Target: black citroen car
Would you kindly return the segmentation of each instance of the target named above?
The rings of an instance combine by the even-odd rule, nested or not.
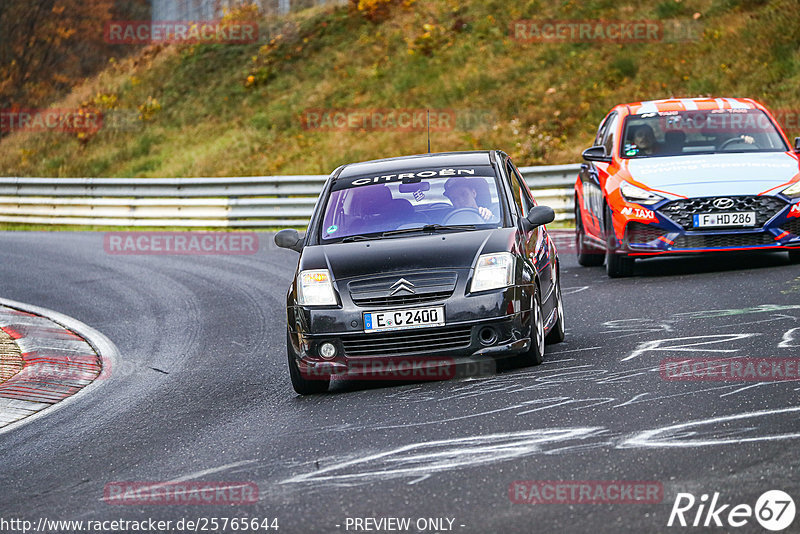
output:
[[[304,236],[289,228],[276,233],[275,244],[301,253],[287,300],[287,342],[289,370],[294,389],[301,395],[326,391],[332,377],[350,378],[378,375],[412,379],[440,379],[449,375],[437,371],[465,361],[487,361],[511,355],[533,365],[541,363],[547,343],[558,343],[564,339],[564,322],[557,253],[544,225],[554,220],[553,209],[537,205],[521,174],[501,150],[428,154],[347,164],[336,169],[327,180]]]

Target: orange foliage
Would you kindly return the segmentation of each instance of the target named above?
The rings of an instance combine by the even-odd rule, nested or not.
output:
[[[8,108],[14,105],[28,107],[45,105],[55,96],[69,90],[74,85],[106,64],[113,48],[102,40],[104,24],[113,18],[114,0],[3,0],[0,9],[0,57],[4,58],[0,66],[0,108]]]

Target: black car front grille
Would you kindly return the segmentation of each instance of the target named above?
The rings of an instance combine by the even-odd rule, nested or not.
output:
[[[626,228],[626,237],[627,243],[647,243],[667,234],[666,230],[649,225],[636,222],[630,222]]]
[[[782,226],[783,230],[795,235],[800,235],[800,218],[793,218]]]
[[[351,281],[348,286],[353,303],[363,307],[373,307],[395,305],[404,305],[439,301],[449,298],[454,291],[457,279],[457,273],[450,271],[437,271],[435,272],[422,272],[401,274],[385,275]]]
[[[751,211],[756,212],[756,226],[761,227],[785,207],[787,203],[782,199],[771,196],[733,196],[729,197],[711,197],[676,200],[666,204],[658,210],[680,225],[685,229],[693,229],[694,214]],[[724,209],[717,208],[712,203],[721,198],[733,200],[733,205]],[[701,232],[706,229],[696,229]]]
[[[346,357],[382,357],[425,354],[440,351],[467,348],[471,342],[471,326],[466,326],[434,328],[396,332],[361,334],[342,337]]]
[[[720,234],[698,235],[684,235],[677,237],[673,246],[678,249],[717,248],[738,247],[736,248],[759,246],[771,244],[775,243],[774,238],[770,232],[759,232],[756,233]]]
[[[452,293],[452,291],[446,291],[442,292],[437,292],[420,295],[410,295],[406,293],[399,295],[387,297],[382,297],[362,299],[353,299],[355,304],[365,307],[396,305],[404,305],[431,302],[447,299]]]

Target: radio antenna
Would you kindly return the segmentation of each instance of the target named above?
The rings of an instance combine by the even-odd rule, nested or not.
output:
[[[427,145],[429,155],[431,153],[430,134],[430,111],[428,108],[427,113]]]

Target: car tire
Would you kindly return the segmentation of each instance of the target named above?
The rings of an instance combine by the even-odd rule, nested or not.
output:
[[[617,240],[613,227],[612,214],[610,209],[606,206],[605,211],[605,231],[606,247],[605,262],[607,275],[612,278],[628,277],[633,275],[635,259],[621,254],[616,254]]]
[[[579,265],[589,267],[598,266],[602,265],[605,258],[602,250],[591,246],[585,243],[585,231],[583,227],[581,212],[580,208],[576,208],[575,213],[576,224],[575,243],[577,259]]]
[[[301,395],[306,395],[326,392],[329,388],[330,378],[322,378],[310,380],[303,377],[297,364],[296,354],[293,348],[290,337],[287,331],[287,351],[290,376],[292,385],[295,392]]]
[[[545,338],[545,344],[556,344],[564,341],[565,337],[563,300],[560,283],[560,276],[557,276],[554,290],[556,299],[556,303],[555,307],[557,315],[557,319],[550,331]]]
[[[524,365],[538,365],[542,363],[545,349],[544,320],[539,287],[536,285],[532,303],[530,332],[531,340],[531,344],[528,350],[522,354],[520,359]]]
[[[800,250],[789,250],[788,252],[789,260],[791,264],[796,264],[800,263]]]

